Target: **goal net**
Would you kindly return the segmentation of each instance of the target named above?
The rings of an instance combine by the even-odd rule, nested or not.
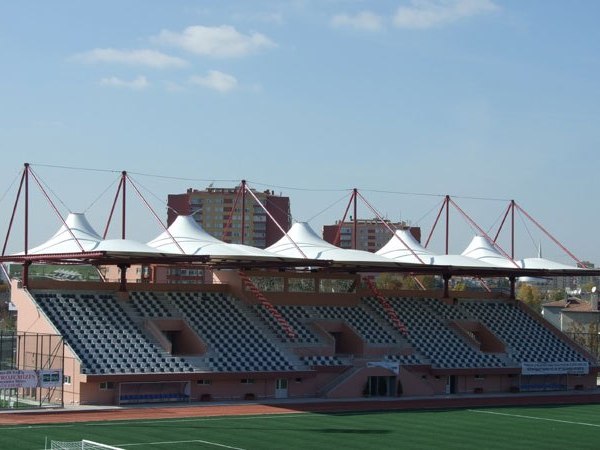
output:
[[[74,441],[56,441],[52,440],[50,443],[50,450],[125,450],[119,447],[112,446],[88,440]]]

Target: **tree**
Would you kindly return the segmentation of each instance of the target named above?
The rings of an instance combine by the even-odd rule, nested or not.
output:
[[[401,289],[404,285],[403,278],[401,275],[392,273],[383,273],[378,277],[376,281],[376,285],[378,289],[393,290],[397,290]]]
[[[517,294],[517,298],[525,303],[529,306],[535,311],[539,313],[541,312],[542,296],[540,290],[535,286],[528,284],[521,284],[518,290]]]
[[[467,289],[467,283],[463,280],[461,280],[454,285],[452,289],[454,291],[466,291]]]
[[[550,300],[551,301],[557,301],[566,299],[566,293],[564,290],[558,289],[556,290],[550,291],[548,296]]]

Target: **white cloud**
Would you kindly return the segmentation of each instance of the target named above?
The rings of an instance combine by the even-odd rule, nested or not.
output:
[[[177,68],[186,66],[187,62],[181,58],[170,56],[158,51],[146,49],[138,50],[123,50],[108,48],[98,48],[81,54],[75,55],[73,59],[80,62],[89,63],[114,63],[137,66],[143,66],[162,69],[163,68]]]
[[[111,77],[104,78],[100,80],[100,85],[105,86],[120,88],[125,88],[135,90],[142,90],[147,88],[150,84],[147,80],[145,76],[140,76],[130,81],[124,80],[115,76]]]
[[[162,30],[154,40],[159,43],[176,46],[197,55],[227,58],[232,57],[239,57],[256,52],[260,49],[274,47],[276,44],[268,38],[262,34],[255,32],[246,35],[237,31],[234,27],[226,25],[216,27],[192,26],[187,28],[180,32],[174,32],[167,30]]]
[[[347,27],[367,31],[380,31],[383,27],[383,20],[381,16],[368,11],[358,12],[356,15],[339,14],[333,17],[331,21],[332,26],[337,27]]]
[[[190,78],[190,83],[198,85],[224,93],[228,92],[236,88],[238,84],[237,80],[234,76],[215,70],[210,70],[206,76],[194,76]]]
[[[394,25],[400,28],[421,29],[431,28],[472,16],[495,11],[500,8],[491,0],[410,0],[410,6],[402,6],[398,8],[393,19]]]

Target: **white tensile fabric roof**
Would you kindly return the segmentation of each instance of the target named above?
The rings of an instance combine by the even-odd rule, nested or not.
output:
[[[578,268],[541,258],[526,258],[516,262],[517,266],[504,256],[484,237],[476,235],[462,255],[437,255],[426,249],[406,230],[397,230],[396,235],[381,249],[376,253],[358,250],[343,249],[331,244],[319,237],[307,223],[295,223],[285,236],[265,250],[246,245],[225,243],[207,233],[191,216],[179,216],[170,227],[156,238],[146,244],[131,239],[115,239],[103,240],[90,224],[83,213],[70,213],[58,231],[48,241],[28,250],[28,255],[71,254],[85,252],[101,252],[124,256],[128,255],[167,256],[182,255],[213,256],[218,259],[255,260],[280,260],[284,258],[330,261],[344,264],[385,265],[400,263],[463,267],[562,270],[572,270]],[[25,254],[20,252],[14,256]]]
[[[102,238],[92,227],[83,213],[70,213],[63,224],[57,232],[47,241],[31,249],[28,249],[28,253],[33,255],[40,254],[65,253],[78,253],[82,251],[91,251],[95,250]],[[78,245],[73,236],[78,240],[82,247]]]
[[[539,257],[529,258],[525,258],[514,262],[502,255],[493,245],[488,239],[483,236],[475,236],[469,245],[462,254],[462,255],[484,261],[496,267],[511,268],[536,269],[557,270],[570,270],[577,269],[577,267],[567,265]]]
[[[536,257],[534,258],[525,258],[518,261],[519,266],[524,269],[536,269],[559,270],[572,270],[578,268],[575,266],[571,266],[560,263],[543,258]]]
[[[83,213],[70,213],[61,227],[49,240],[27,251],[29,255],[59,254],[82,253],[82,247],[84,252],[105,252],[115,254],[122,254],[135,255],[144,254],[157,255],[160,253],[154,248],[148,246],[140,242],[128,239],[115,239],[103,240],[101,236],[94,230]],[[18,254],[22,255],[23,251]]]
[[[249,259],[275,258],[280,259],[278,256],[258,248],[246,245],[226,243],[214,237],[207,232],[196,222],[192,216],[185,216],[179,215],[167,230],[146,244],[158,251],[181,254],[181,250],[188,255],[202,255],[233,258],[240,259],[240,258]]]
[[[420,244],[408,230],[404,229],[400,229],[395,231],[395,236],[392,237],[385,246],[380,249],[376,254],[392,259],[398,262],[416,264],[438,265],[443,266],[455,266],[474,267],[489,268],[494,266],[482,261],[461,255],[437,255],[427,249]]]
[[[463,257],[464,256],[482,261],[492,265],[492,266],[506,268],[517,268],[521,267],[515,262],[501,254],[486,237],[477,235],[479,236],[474,236],[470,243],[462,253]]]
[[[265,250],[281,256],[297,258],[306,258],[320,260],[331,260],[336,262],[345,263],[389,264],[393,262],[388,259],[370,252],[358,250],[344,249],[338,247],[324,240],[316,234],[314,230],[305,222],[298,222],[293,225],[287,233],[278,241]]]
[[[110,239],[101,241],[94,250],[114,254],[134,254],[138,255],[143,254],[173,254],[173,252],[161,251],[160,252],[156,249],[138,241],[127,239]]]
[[[415,264],[430,264],[434,254],[421,245],[408,230],[404,229],[396,230],[395,234],[376,254],[399,262]]]

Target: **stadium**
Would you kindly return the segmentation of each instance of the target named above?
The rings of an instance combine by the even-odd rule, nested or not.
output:
[[[10,299],[17,311],[17,332],[12,336],[2,336],[0,384],[3,406],[54,407],[101,407],[179,406],[188,414],[203,415],[211,405],[222,403],[287,405],[285,411],[314,411],[364,410],[596,402],[598,366],[597,358],[515,298],[515,284],[520,277],[542,278],[599,275],[600,271],[562,264],[537,257],[516,261],[482,230],[461,255],[435,254],[404,230],[390,230],[390,241],[377,253],[340,248],[325,241],[306,223],[295,223],[277,242],[265,249],[223,242],[202,229],[190,216],[179,215],[163,232],[145,244],[125,236],[125,182],[130,181],[123,172],[123,234],[120,239],[105,239],[81,212],[61,218],[62,226],[43,243],[30,247],[25,237],[25,251],[2,256],[2,262],[23,265],[21,277],[10,280]],[[126,274],[139,264],[198,269],[208,274],[203,281],[191,284],[132,283]],[[118,280],[94,282],[28,277],[35,264],[82,265],[118,271]],[[383,273],[407,277],[429,276],[438,281],[434,287],[417,289],[381,288],[376,282]],[[452,290],[452,279],[508,279],[509,289],[500,291],[490,289]],[[29,177],[37,178],[27,164],[20,185],[27,186]],[[204,412],[189,407],[206,404]]]

